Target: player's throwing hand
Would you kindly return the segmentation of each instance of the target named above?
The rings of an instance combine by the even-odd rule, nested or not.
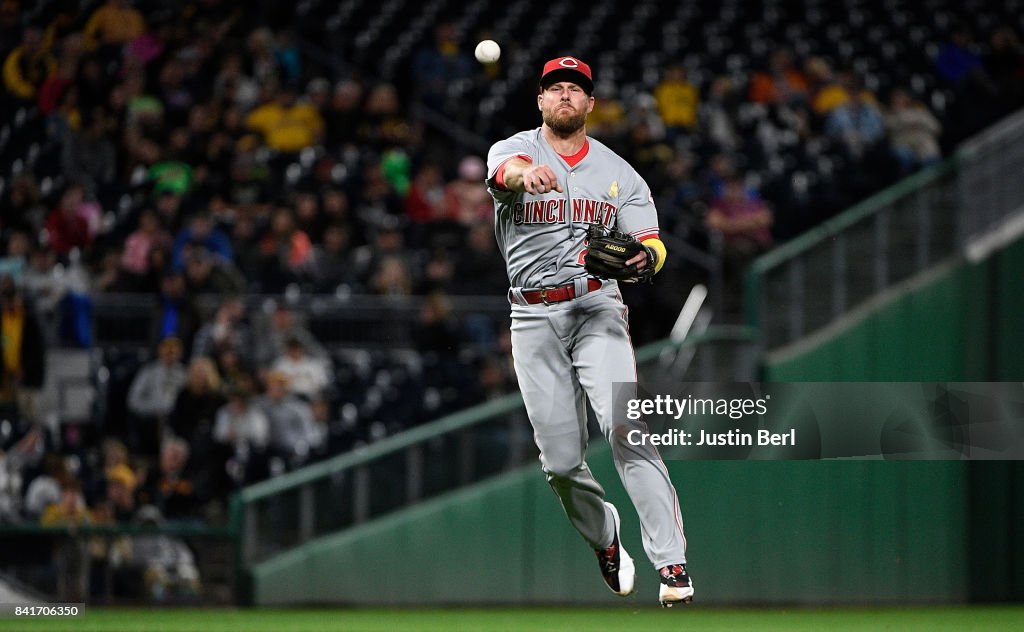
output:
[[[564,191],[557,178],[553,170],[548,165],[537,165],[525,169],[523,173],[523,182],[526,192],[533,194],[542,194],[554,191],[561,193]]]

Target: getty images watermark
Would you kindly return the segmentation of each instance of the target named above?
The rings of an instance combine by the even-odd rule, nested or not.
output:
[[[1024,460],[1024,420],[1018,411],[1024,410],[1024,382],[965,383],[869,382],[742,383],[684,383],[645,378],[642,383],[616,383],[613,388],[614,442],[627,458],[648,459],[654,447],[663,460],[791,460],[824,459],[952,460],[973,459]]]
[[[738,420],[754,416],[763,417],[768,413],[768,403],[771,398],[770,394],[757,398],[718,398],[686,396],[679,398],[668,395],[659,394],[651,398],[629,398],[626,403],[626,418],[633,422],[654,416],[678,421],[685,417],[726,417],[732,420]],[[647,428],[636,427],[626,431],[626,440],[630,445],[683,446],[796,446],[796,428],[791,428],[784,432],[775,432],[766,428],[760,428],[750,431],[737,427],[718,432],[712,432],[702,427],[689,431],[681,427],[671,427],[659,432],[653,433]]]

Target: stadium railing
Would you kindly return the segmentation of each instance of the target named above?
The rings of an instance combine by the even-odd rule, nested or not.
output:
[[[759,332],[762,349],[769,350],[784,346],[839,319],[844,314],[938,263],[979,251],[978,236],[998,229],[1006,219],[1024,209],[1024,187],[1019,186],[1024,167],[1024,112],[1018,112],[965,142],[947,160],[912,175],[793,240],[758,258],[746,272],[745,300],[746,324]]]
[[[182,540],[193,552],[199,576],[200,592],[196,599],[201,603],[226,605],[234,602],[238,575],[237,558],[233,553],[239,530],[237,525],[217,526],[180,523],[168,523],[158,526],[91,524],[43,526],[36,524],[20,523],[16,524],[0,524],[0,567],[10,576],[41,594],[51,594],[61,601],[113,604],[137,604],[148,600],[148,596],[141,594],[142,586],[131,586],[131,596],[121,592],[123,581],[114,579],[120,572],[145,565],[145,561],[135,556],[129,544],[133,538],[152,536]],[[122,552],[123,563],[115,564],[109,554],[115,547]]]
[[[507,395],[302,469],[247,487],[231,498],[231,524],[239,527],[238,565],[244,569],[321,536],[348,528],[438,495],[535,461],[538,456],[519,393]],[[753,379],[756,361],[753,333],[743,326],[714,326],[676,342],[665,340],[644,346],[636,354],[642,377],[645,371],[662,372],[679,350],[694,350],[690,369],[676,378],[691,381],[748,381]]]

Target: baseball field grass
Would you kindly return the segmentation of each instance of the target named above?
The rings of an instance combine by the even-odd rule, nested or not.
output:
[[[0,618],[0,632],[64,631],[89,632],[521,632],[677,632],[687,630],[706,632],[745,631],[790,632],[833,631],[954,632],[1024,630],[1024,606],[996,607],[930,607],[747,609],[696,607],[663,610],[654,608],[588,608],[396,609],[111,609],[89,608],[84,616],[73,620]]]

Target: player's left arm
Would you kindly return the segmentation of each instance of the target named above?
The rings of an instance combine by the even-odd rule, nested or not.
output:
[[[628,233],[640,241],[650,252],[654,259],[655,274],[662,269],[667,257],[667,250],[660,238],[657,212],[653,198],[647,183],[633,170],[626,177],[626,182],[619,182],[621,204],[617,213],[616,226],[620,231]],[[626,265],[637,264],[639,270],[649,265],[648,251],[642,251],[628,261]]]

